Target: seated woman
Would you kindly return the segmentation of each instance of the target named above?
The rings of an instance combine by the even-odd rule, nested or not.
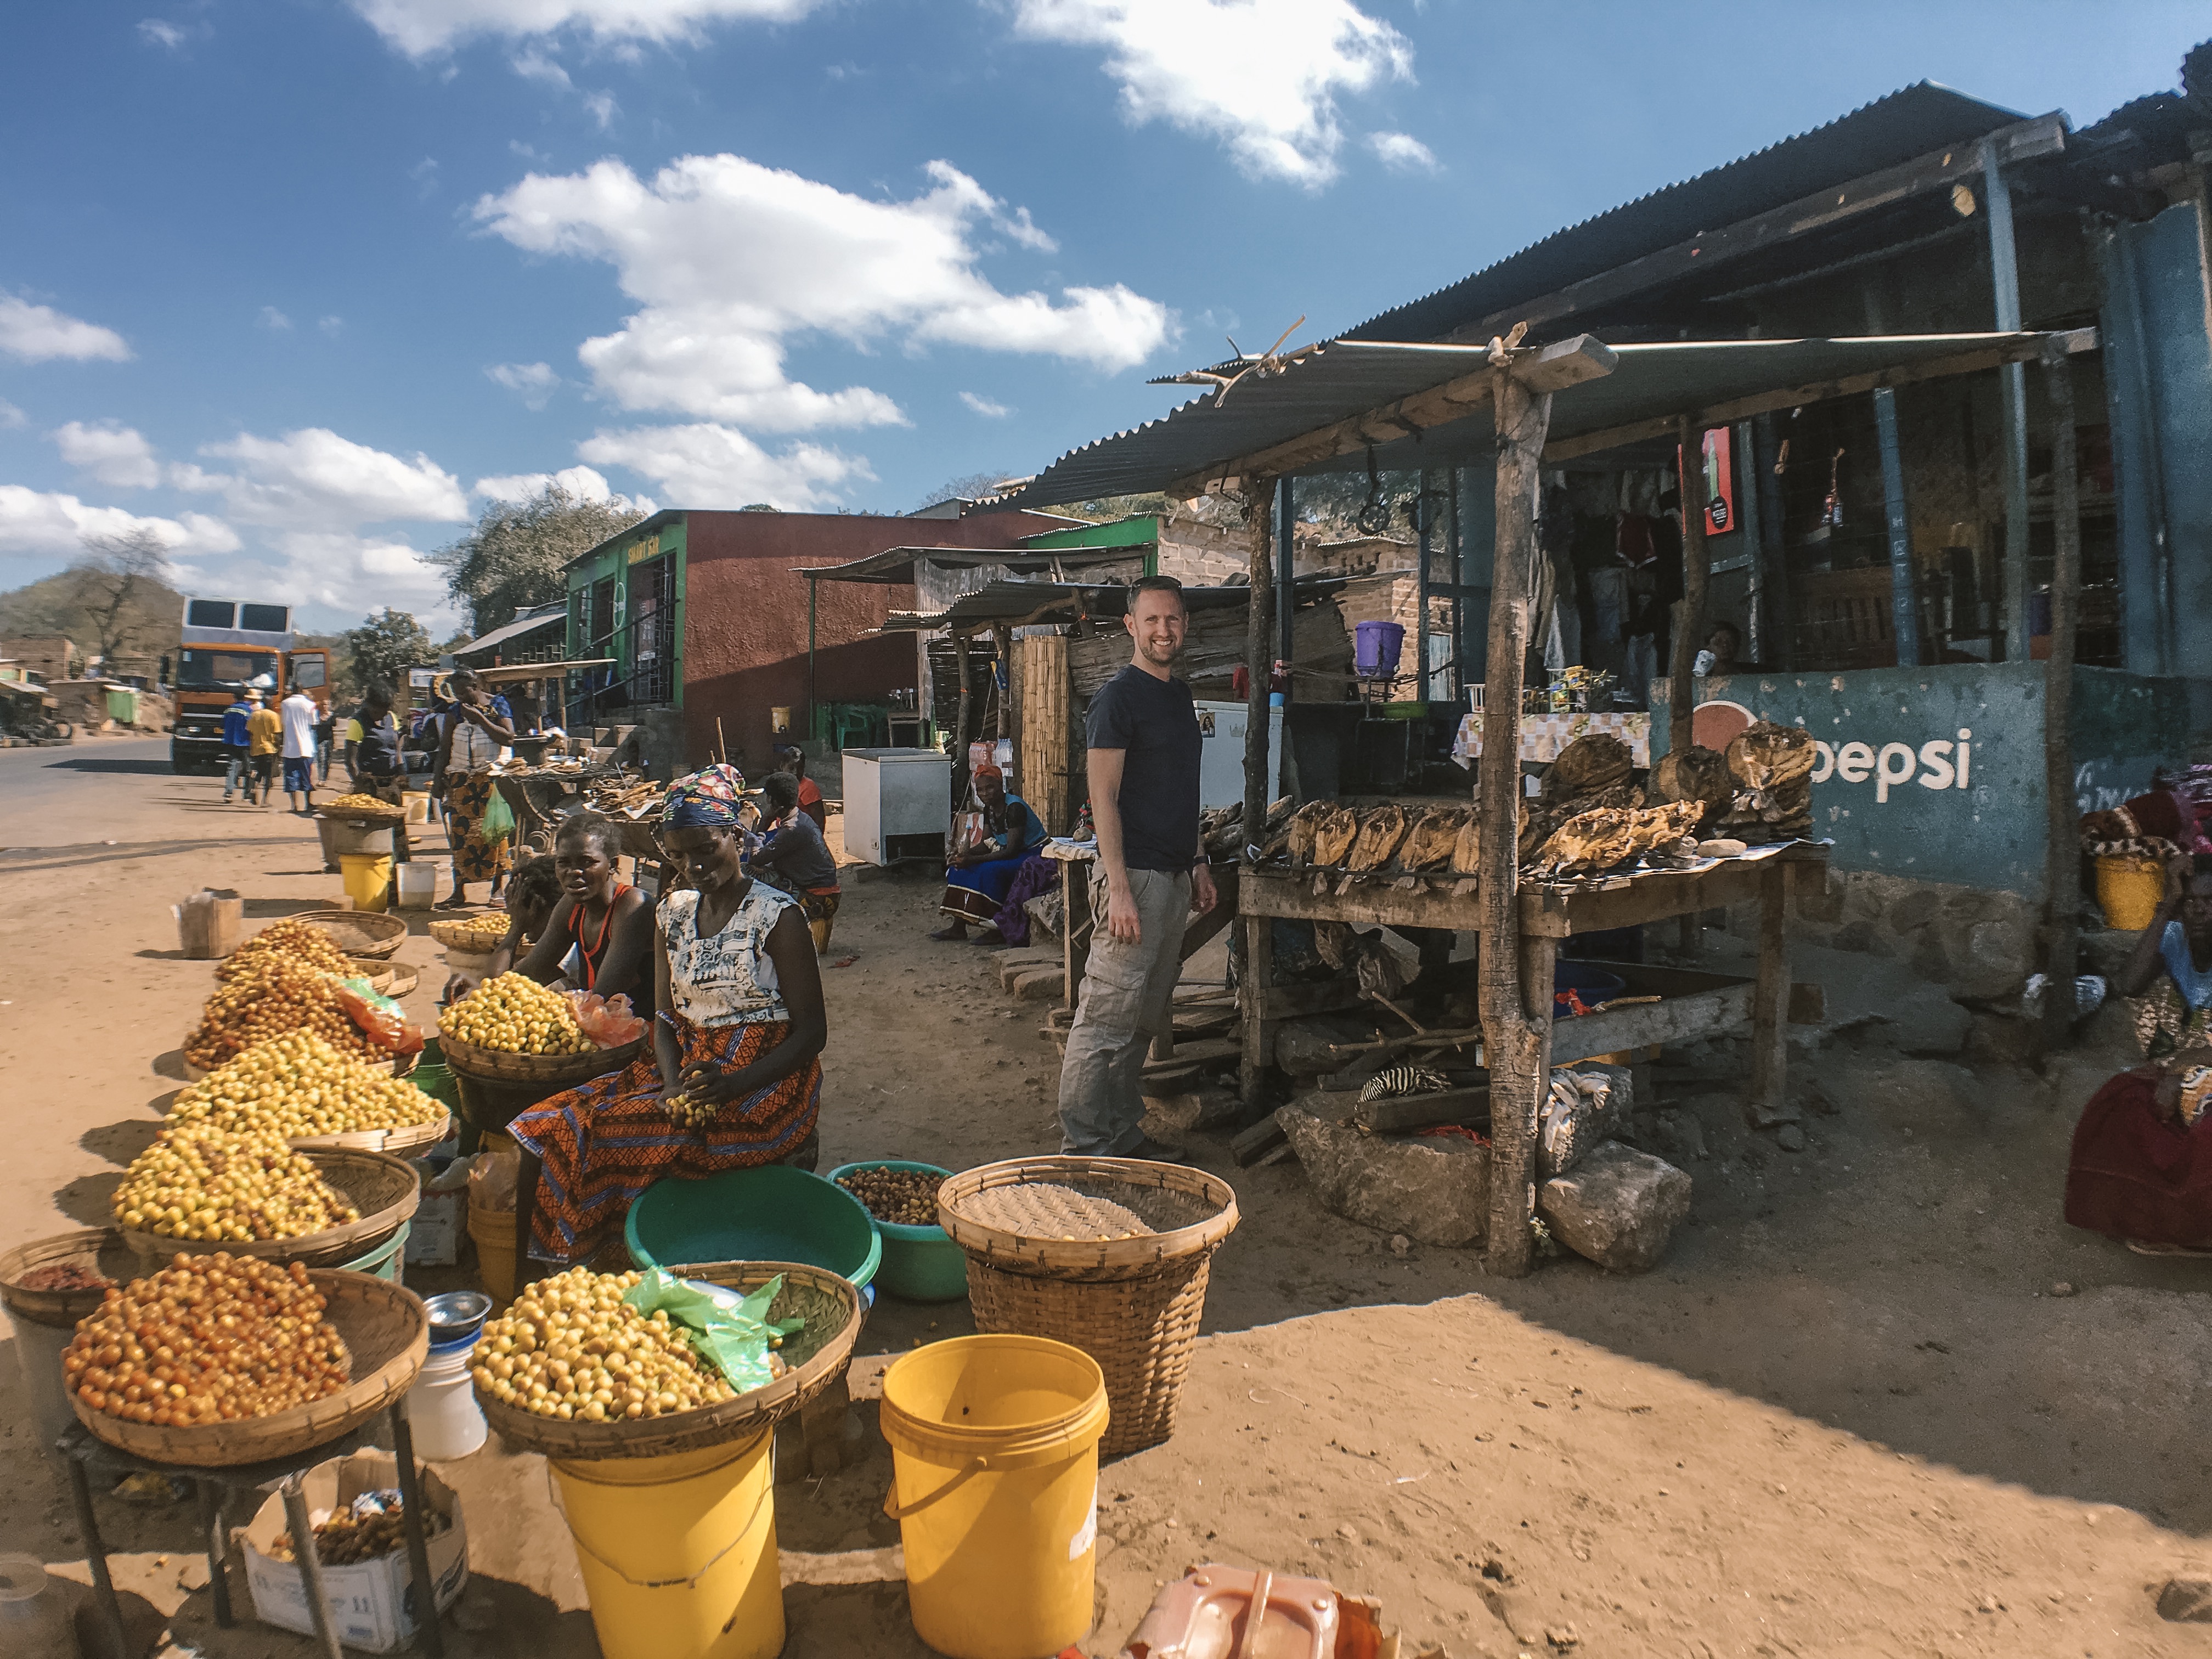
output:
[[[827,811],[823,796],[818,787],[806,776],[804,750],[795,745],[777,745],[774,751],[775,772],[791,774],[798,781],[798,808],[813,820],[817,830],[826,831]]]
[[[812,933],[817,951],[825,949],[841,898],[837,866],[812,817],[805,812],[797,779],[787,772],[775,772],[763,780],[763,793],[768,806],[763,841],[750,854],[750,867],[756,878],[789,896],[799,905]]]
[[[635,1014],[650,1019],[657,1006],[653,957],[653,909],[641,891],[617,879],[616,862],[621,847],[619,831],[613,821],[595,811],[571,814],[557,831],[553,858],[563,895],[538,936],[537,945],[516,970],[544,985],[595,992],[605,998],[627,994]]]
[[[2171,863],[2164,897],[2115,985],[2120,994],[2137,1000],[2136,1026],[2148,1063],[2112,1078],[2088,1103],[2074,1134],[2063,1210],[2068,1223],[2113,1237],[2148,1255],[2212,1255],[2212,854]]]
[[[490,961],[483,971],[456,970],[450,975],[445,988],[444,1000],[449,1003],[466,995],[484,980],[508,971],[519,957],[528,955],[526,946],[545,936],[550,919],[563,896],[561,877],[553,856],[538,855],[524,859],[510,873],[505,902],[510,920],[504,939],[491,954]]]
[[[657,1009],[651,1048],[623,1071],[554,1097],[518,1116],[509,1127],[523,1154],[517,1189],[517,1254],[526,1262],[562,1264],[586,1261],[607,1243],[619,1243],[629,1207],[653,1182],[779,1162],[812,1170],[819,1158],[817,1121],[826,1023],[816,957],[802,914],[787,896],[741,872],[738,812],[743,781],[732,768],[716,765],[672,785],[661,819],[664,843],[691,884],[665,897],[654,939]],[[680,1097],[712,1113],[696,1126],[684,1121],[672,1103]]]
[[[998,937],[993,921],[1006,901],[1008,890],[1028,855],[1046,839],[1042,823],[1024,801],[1005,793],[1002,771],[988,762],[975,769],[970,785],[981,811],[983,829],[981,838],[948,859],[947,878],[940,908],[953,920],[929,937],[940,942],[968,939],[967,924],[972,921],[986,929],[977,942],[995,942]]]

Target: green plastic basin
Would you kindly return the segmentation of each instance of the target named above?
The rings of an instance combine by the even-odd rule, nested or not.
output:
[[[939,1226],[887,1223],[870,1218],[881,1242],[881,1263],[875,1279],[878,1290],[909,1302],[939,1302],[961,1299],[967,1294],[966,1253]],[[831,1170],[830,1180],[869,1170],[919,1171],[949,1180],[951,1171],[922,1163],[890,1158],[854,1162]]]
[[[624,1227],[629,1254],[638,1267],[731,1261],[789,1261],[822,1267],[866,1287],[877,1271],[883,1249],[868,1212],[852,1194],[820,1176],[786,1165],[769,1165],[727,1171],[696,1180],[671,1178],[657,1182],[633,1205]]]

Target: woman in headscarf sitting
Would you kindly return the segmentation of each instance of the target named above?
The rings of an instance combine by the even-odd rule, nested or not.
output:
[[[1035,812],[1019,797],[1006,793],[1002,770],[988,762],[974,769],[970,788],[975,804],[968,817],[977,830],[947,860],[947,878],[940,908],[952,920],[929,937],[940,941],[965,941],[969,921],[988,929],[979,942],[989,942],[997,937],[993,923],[1026,858],[1046,840],[1044,828]]]
[[[663,898],[654,933],[657,1009],[650,1048],[625,1070],[553,1097],[517,1117],[509,1128],[523,1152],[517,1206],[518,1250],[535,1263],[570,1264],[587,1261],[605,1245],[619,1245],[629,1207],[653,1182],[778,1162],[812,1170],[818,1160],[817,1119],[826,1023],[815,951],[803,914],[791,898],[741,870],[743,775],[722,764],[680,780],[669,789],[660,822],[663,843],[690,883]]]
[[[2120,994],[2136,1000],[2136,1030],[2148,1063],[2110,1079],[2087,1104],[2075,1132],[2065,1190],[2065,1218],[2069,1224],[2103,1233],[2148,1255],[2212,1255],[2212,854],[2169,862],[2165,896],[2116,983]]]

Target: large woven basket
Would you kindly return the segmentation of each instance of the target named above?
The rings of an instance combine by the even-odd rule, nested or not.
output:
[[[366,1057],[349,1054],[349,1057],[372,1069],[402,1076],[414,1068],[415,1056],[396,1056],[386,1054],[384,1058]],[[178,1056],[187,1083],[204,1081],[210,1073],[210,1069],[198,1066],[183,1054],[183,1049],[190,1045],[200,1030],[199,1022],[196,1022],[185,1030]]]
[[[939,1190],[939,1223],[968,1255],[969,1305],[978,1332],[1034,1335],[1066,1342],[1090,1354],[1104,1372],[1111,1416],[1100,1455],[1115,1455],[1164,1442],[1173,1431],[1181,1388],[1202,1316],[1212,1255],[1238,1223],[1235,1194],[1226,1182],[1200,1170],[1139,1160],[1060,1157],[996,1163],[954,1176]],[[1124,1231],[1087,1213],[1088,1200],[1102,1200],[1133,1214],[1152,1231],[1100,1238],[1096,1232]]]
[[[430,1123],[390,1129],[364,1130],[290,1139],[287,1144],[299,1150],[349,1149],[377,1152],[405,1158],[447,1139],[453,1132],[451,1111]]]
[[[472,932],[465,921],[450,919],[434,919],[428,925],[430,934],[437,943],[445,947],[489,954],[503,941],[504,933],[488,947],[481,947],[471,944]]]
[[[101,1274],[118,1285],[143,1272],[143,1263],[125,1245],[119,1229],[107,1228],[73,1231],[22,1245],[0,1254],[0,1302],[18,1316],[52,1327],[70,1328],[97,1310],[105,1297],[105,1288],[39,1291],[21,1287],[17,1281],[36,1268],[71,1264]]]
[[[780,1273],[786,1282],[769,1309],[772,1320],[801,1316],[805,1327],[788,1338],[781,1352],[790,1369],[769,1385],[719,1404],[664,1417],[605,1423],[564,1422],[518,1410],[477,1389],[476,1395],[489,1424],[513,1449],[565,1460],[651,1457],[743,1442],[800,1409],[846,1370],[861,1324],[860,1294],[848,1281],[825,1269],[790,1262],[693,1264],[669,1269],[675,1276],[750,1291]]]
[[[313,1271],[311,1279],[328,1301],[325,1317],[336,1328],[349,1352],[352,1381],[346,1389],[325,1399],[264,1417],[179,1428],[137,1424],[93,1411],[70,1395],[78,1419],[96,1438],[151,1462],[190,1468],[233,1467],[294,1456],[344,1435],[389,1407],[413,1384],[427,1354],[428,1321],[422,1302],[410,1291],[375,1276],[355,1271]]]
[[[302,912],[291,919],[311,925],[329,935],[342,952],[351,957],[381,960],[391,957],[409,935],[409,924],[403,916],[374,912],[327,909]]]
[[[644,1048],[648,1032],[624,1044],[571,1054],[525,1054],[477,1047],[441,1030],[441,1048],[449,1068],[458,1074],[492,1081],[549,1085],[556,1089],[574,1086],[627,1066]]]
[[[238,1242],[189,1240],[125,1229],[121,1235],[130,1248],[142,1256],[165,1259],[176,1254],[208,1255],[222,1252],[316,1267],[327,1267],[357,1258],[386,1239],[412,1217],[419,1205],[420,1177],[413,1164],[387,1152],[349,1147],[309,1150],[307,1156],[327,1183],[343,1194],[361,1214],[361,1219],[332,1229],[294,1237]]]

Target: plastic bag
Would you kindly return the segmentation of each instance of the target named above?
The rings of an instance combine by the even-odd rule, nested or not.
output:
[[[515,1209],[520,1167],[520,1149],[511,1141],[506,1141],[477,1155],[471,1163],[468,1182],[470,1207],[489,1211],[511,1212]]]
[[[495,784],[490,792],[488,802],[477,826],[477,839],[487,844],[495,844],[511,838],[516,830],[514,815],[502,791]]]
[[[745,1297],[727,1287],[679,1279],[657,1267],[647,1269],[640,1283],[626,1293],[623,1300],[647,1316],[659,1310],[684,1328],[696,1350],[716,1367],[739,1395],[767,1385],[779,1373],[769,1359],[771,1344],[802,1328],[805,1322],[795,1318],[776,1322],[768,1321],[768,1310],[784,1284],[781,1273]]]
[[[338,981],[339,1002],[350,1020],[377,1046],[399,1056],[418,1053],[424,1047],[425,1036],[421,1028],[406,1021],[400,1005],[374,992],[365,979]]]
[[[644,1034],[647,1023],[635,1014],[626,993],[605,1000],[593,992],[572,990],[567,993],[574,1017],[586,1035],[601,1048],[612,1048],[626,1044]]]

